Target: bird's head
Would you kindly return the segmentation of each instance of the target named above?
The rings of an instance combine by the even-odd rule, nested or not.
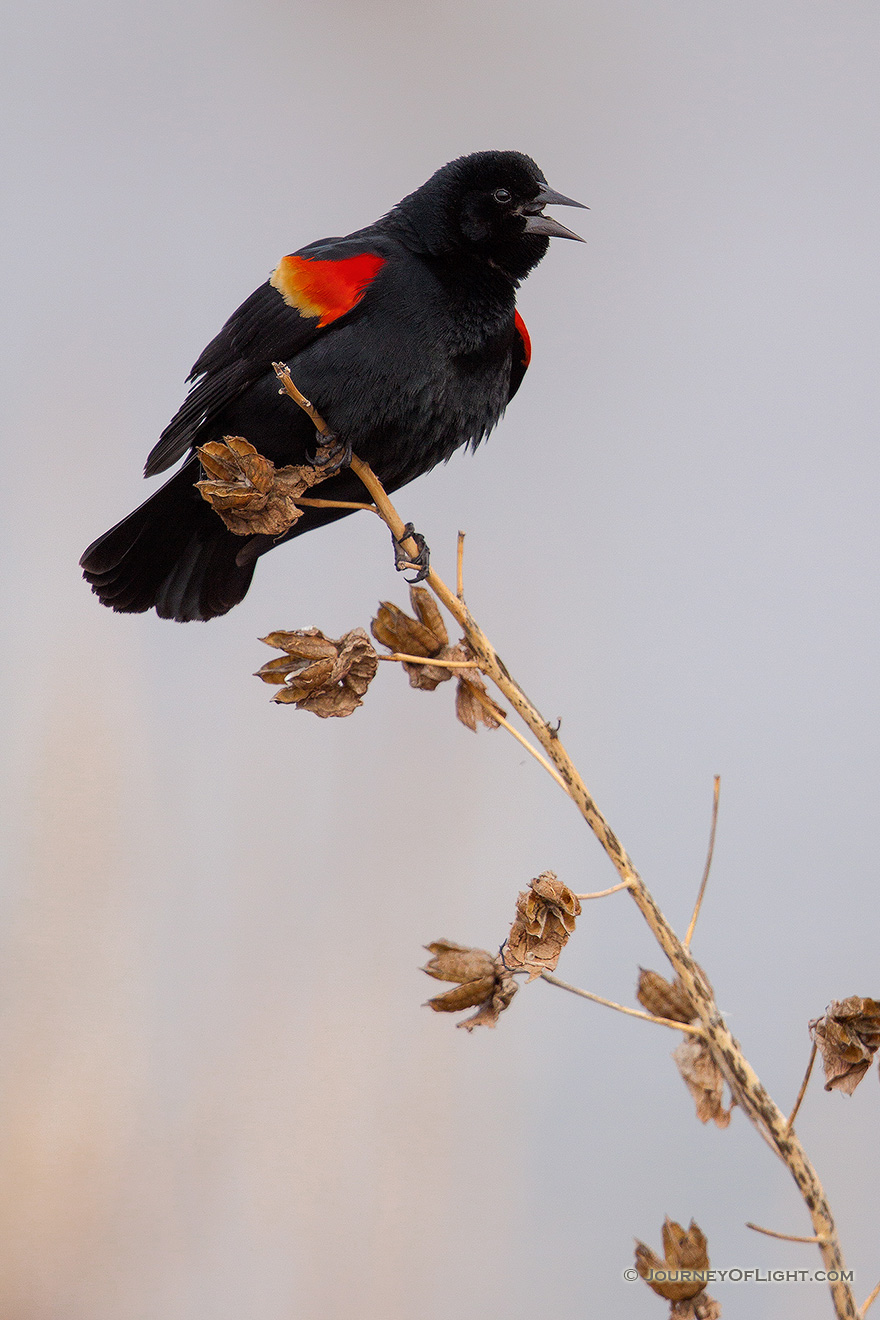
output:
[[[440,168],[424,185],[396,206],[388,219],[411,233],[421,250],[436,256],[465,251],[484,257],[516,280],[523,279],[544,255],[552,235],[584,241],[544,211],[546,205],[584,206],[550,188],[533,159],[514,151],[486,151],[461,157]]]

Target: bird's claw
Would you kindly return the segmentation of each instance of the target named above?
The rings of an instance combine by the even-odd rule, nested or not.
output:
[[[403,572],[411,568],[417,569],[415,577],[404,580],[411,585],[421,582],[428,576],[430,565],[430,553],[429,548],[423,536],[416,532],[412,523],[407,523],[400,538],[396,538],[392,532],[392,540],[395,556],[395,567],[398,572]],[[417,547],[417,554],[413,557],[405,550],[403,544],[408,538],[413,540]]]
[[[320,434],[321,442],[315,454],[306,454],[306,462],[311,466],[321,468],[326,475],[331,475],[350,465],[352,456],[352,445],[350,441],[344,441],[330,431]],[[323,458],[321,453],[323,449],[325,452]]]

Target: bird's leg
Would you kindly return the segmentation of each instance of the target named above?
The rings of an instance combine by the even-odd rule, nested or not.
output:
[[[329,476],[350,465],[352,454],[352,445],[350,440],[344,441],[334,433],[328,430],[323,432],[318,432],[320,443],[315,454],[306,454],[306,461],[310,466],[322,468],[325,474]]]
[[[395,555],[395,569],[400,572],[413,568],[417,569],[416,575],[411,579],[404,579],[410,585],[423,581],[427,577],[430,565],[430,553],[429,548],[423,536],[416,532],[412,523],[407,523],[400,538],[396,538],[392,532],[392,539]],[[409,537],[417,544],[417,554],[412,558],[402,545]]]

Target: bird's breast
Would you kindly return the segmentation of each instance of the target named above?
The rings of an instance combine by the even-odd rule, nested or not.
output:
[[[447,333],[438,333],[437,317],[430,330],[406,317],[375,328],[366,317],[363,323],[341,328],[297,357],[295,376],[300,387],[310,397],[335,431],[351,439],[355,449],[390,482],[400,484],[448,458],[459,446],[478,443],[498,421],[508,401],[511,365],[511,333],[480,337],[458,333],[451,323]]]

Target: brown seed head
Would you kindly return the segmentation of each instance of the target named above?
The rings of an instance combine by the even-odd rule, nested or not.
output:
[[[495,729],[499,727],[497,716],[506,719],[506,712],[489,694],[485,684],[476,671],[468,671],[468,676],[459,678],[456,693],[456,716],[466,727],[475,733],[480,725],[488,729]],[[461,658],[470,658],[471,654],[465,643],[460,643]]]
[[[483,950],[460,946],[450,941],[440,940],[425,947],[434,955],[422,970],[432,977],[447,981],[460,982],[453,989],[426,1002],[436,1012],[455,1012],[472,1007],[478,1007],[477,1013],[457,1025],[470,1031],[479,1025],[494,1027],[501,1013],[508,1007],[518,988],[500,959]]]
[[[832,1001],[823,1017],[810,1022],[810,1032],[822,1054],[826,1079],[825,1090],[837,1089],[850,1096],[867,1071],[880,1044],[880,1002],[874,999],[852,996],[842,1001]]]
[[[653,1291],[673,1303],[672,1316],[709,1317],[713,1312],[705,1306],[698,1309],[692,1304],[703,1294],[707,1303],[717,1306],[704,1292],[706,1280],[705,1275],[710,1268],[706,1237],[692,1219],[687,1230],[667,1217],[662,1228],[664,1259],[659,1258],[647,1245],[636,1240],[635,1266],[639,1274]],[[720,1316],[720,1309],[713,1313]]]
[[[697,1117],[704,1124],[711,1120],[720,1128],[726,1128],[730,1122],[733,1103],[726,1110],[723,1105],[724,1078],[705,1041],[700,1037],[688,1034],[672,1055],[695,1102]]]
[[[378,657],[364,630],[357,627],[337,640],[327,638],[319,629],[274,632],[260,639],[270,646],[280,648],[285,653],[267,662],[257,673],[265,682],[281,686],[273,700],[309,710],[323,718],[348,716],[362,703],[362,698],[378,669]]]
[[[638,1000],[649,1013],[669,1020],[690,1023],[696,1015],[694,1007],[679,978],[672,983],[655,971],[640,968],[637,995]]]
[[[231,531],[242,536],[257,534],[282,535],[301,517],[303,512],[294,501],[308,489],[322,480],[326,474],[313,465],[289,466],[278,469],[242,437],[228,436],[222,441],[210,442],[197,450],[203,468],[209,479],[194,483],[202,496],[211,505]]]
[[[519,894],[516,905],[516,914],[504,952],[505,961],[510,969],[523,968],[529,971],[529,981],[533,980],[544,970],[555,970],[562,950],[575,926],[576,919],[581,913],[580,901],[568,887],[561,883],[552,871],[547,871],[531,881],[528,889]]]
[[[465,658],[448,646],[448,633],[438,606],[429,589],[413,585],[410,589],[410,600],[416,617],[409,616],[398,606],[390,602],[381,602],[378,613],[371,626],[374,638],[391,651],[411,655],[448,659]],[[403,663],[413,687],[431,691],[454,675],[454,671],[446,667]]]

